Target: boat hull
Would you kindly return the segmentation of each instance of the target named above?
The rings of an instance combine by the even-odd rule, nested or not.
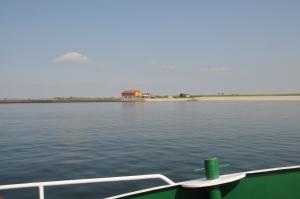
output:
[[[232,182],[230,182],[213,186],[204,186],[197,188],[187,188],[182,186],[185,182],[170,186],[149,190],[141,191],[138,193],[129,194],[115,197],[111,197],[111,199],[119,198],[134,199],[204,199],[210,199],[209,191],[217,186],[221,191],[221,198],[224,199],[300,199],[300,167],[291,167],[289,168],[274,169],[255,171],[249,172],[245,172],[245,177]]]

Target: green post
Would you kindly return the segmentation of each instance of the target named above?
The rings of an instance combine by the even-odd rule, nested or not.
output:
[[[205,169],[206,179],[209,180],[214,180],[219,178],[219,169],[218,162],[217,158],[210,158],[205,160]],[[209,195],[210,199],[221,199],[221,191],[218,186],[212,186],[209,191]]]

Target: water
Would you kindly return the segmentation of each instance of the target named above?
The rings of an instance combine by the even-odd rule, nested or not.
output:
[[[159,103],[93,103],[47,104],[20,104],[0,105],[0,184],[19,183],[27,182],[131,175],[157,173],[163,174],[175,181],[180,181],[202,177],[204,173],[194,173],[193,169],[203,167],[203,160],[208,157],[217,156],[222,163],[230,163],[229,167],[221,170],[225,173],[300,164],[300,102],[164,102]],[[101,198],[115,194],[161,184],[160,180],[147,182],[116,183],[46,188],[46,198]],[[35,188],[15,191],[1,191],[6,199],[13,198],[38,198],[38,193]]]

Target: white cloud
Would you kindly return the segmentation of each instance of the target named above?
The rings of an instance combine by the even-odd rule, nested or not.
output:
[[[80,63],[84,64],[91,63],[91,61],[88,57],[81,54],[77,52],[67,52],[62,55],[58,57],[53,60],[54,63]]]

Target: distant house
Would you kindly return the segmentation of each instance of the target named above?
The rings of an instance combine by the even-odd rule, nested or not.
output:
[[[122,95],[122,98],[141,98],[142,96],[142,92],[139,90],[126,90],[124,91],[123,91],[121,95]]]
[[[180,92],[179,97],[184,98],[188,98],[192,96],[189,94],[181,93]]]

